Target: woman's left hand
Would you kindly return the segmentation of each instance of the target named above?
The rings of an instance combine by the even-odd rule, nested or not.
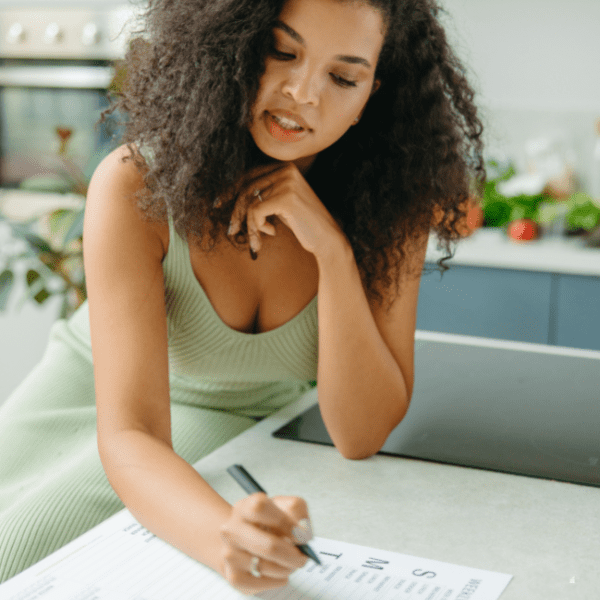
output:
[[[313,191],[294,163],[285,163],[281,165],[269,165],[256,168],[247,175],[232,214],[231,225],[227,235],[235,235],[240,229],[245,217],[250,247],[257,254],[262,246],[260,234],[276,235],[275,226],[266,220],[268,216],[276,216],[292,231],[303,248],[317,257],[330,250],[333,242],[337,239],[345,239],[342,230],[326,208]]]

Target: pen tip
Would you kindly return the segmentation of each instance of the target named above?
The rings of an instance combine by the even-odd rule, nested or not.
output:
[[[300,548],[303,553],[314,561],[319,565],[321,565],[322,564],[315,552],[307,545],[302,545],[298,547]]]

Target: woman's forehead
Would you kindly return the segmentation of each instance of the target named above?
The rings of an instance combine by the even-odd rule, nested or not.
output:
[[[278,19],[298,34],[294,38],[299,41],[317,42],[341,49],[345,49],[353,53],[359,50],[369,54],[368,60],[376,60],[382,47],[385,28],[382,12],[365,2],[331,0],[287,0]]]

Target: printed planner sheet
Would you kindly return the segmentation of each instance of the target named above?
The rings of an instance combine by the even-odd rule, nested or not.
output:
[[[236,591],[219,575],[156,537],[140,525],[127,510],[123,510],[87,533],[0,586],[0,597],[4,600],[189,600],[235,600],[249,597]],[[256,597],[269,600],[497,600],[513,576],[316,537],[309,543],[322,562],[321,567],[309,559],[303,568],[293,573],[287,586],[260,594]]]

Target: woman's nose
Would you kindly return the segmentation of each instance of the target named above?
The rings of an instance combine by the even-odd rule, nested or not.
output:
[[[320,92],[317,78],[305,68],[291,70],[284,82],[282,88],[283,93],[294,100],[299,105],[303,105],[307,104],[317,106],[319,102],[319,96]]]

